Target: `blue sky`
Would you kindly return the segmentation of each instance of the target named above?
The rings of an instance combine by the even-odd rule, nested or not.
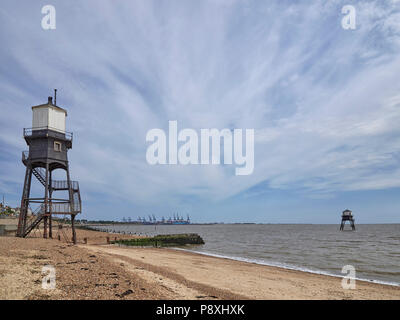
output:
[[[18,1],[4,0],[0,8],[0,191],[12,206],[19,206],[25,168],[21,162],[21,151],[28,149],[22,137],[22,128],[31,126],[31,106],[46,102],[53,89],[58,88],[58,104],[68,109],[67,130],[74,132],[74,145],[69,155],[72,178],[80,181],[84,212],[80,218],[95,219],[117,219],[150,214],[170,216],[175,212],[189,213],[194,221],[338,223],[341,210],[352,208],[358,222],[373,223],[400,222],[400,0],[354,1],[350,0],[276,1],[217,0],[211,1],[121,1]],[[235,176],[233,166],[151,166],[146,161],[146,132],[154,128],[168,128],[168,120],[178,120],[178,128],[255,128],[255,172],[248,176]],[[341,25],[342,7],[351,4],[357,9],[357,30],[344,30]],[[56,7],[56,30],[42,30],[41,7],[50,3]]]

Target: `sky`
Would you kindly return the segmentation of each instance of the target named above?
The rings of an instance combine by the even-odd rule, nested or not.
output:
[[[352,208],[357,223],[400,223],[400,0],[318,0],[306,1],[272,0],[255,1],[239,0],[156,0],[15,1],[3,0],[0,7],[0,193],[10,205],[19,207],[25,171],[20,152],[28,149],[21,133],[23,128],[31,127],[32,106],[44,103],[57,87],[57,104],[68,111],[67,130],[74,133],[73,149],[68,153],[72,180],[79,180],[83,205],[82,219],[120,219],[151,215],[170,217],[176,212],[197,222],[313,223],[339,223],[341,211]],[[253,175],[237,176],[232,165],[149,165],[146,160],[146,133],[153,128],[168,129],[168,121],[178,121],[178,129],[224,128],[255,129],[255,157]],[[56,30],[44,30],[41,25],[43,6],[49,4],[56,8]],[[356,29],[343,29],[341,8],[352,4],[356,10]],[[41,189],[36,184],[32,190],[40,195]]]

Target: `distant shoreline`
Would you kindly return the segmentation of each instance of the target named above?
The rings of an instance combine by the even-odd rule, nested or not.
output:
[[[98,223],[78,224],[78,226],[93,226],[116,225],[126,225],[149,226],[185,226],[208,225],[335,225],[340,226],[340,221],[337,223],[256,223],[250,222],[226,223],[220,222],[222,223],[199,223],[181,224],[183,225],[177,224],[142,224],[136,223],[120,222],[116,222]],[[358,223],[355,225],[400,225],[400,222],[394,222],[392,223]]]

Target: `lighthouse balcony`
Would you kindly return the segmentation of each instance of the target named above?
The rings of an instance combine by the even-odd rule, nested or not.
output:
[[[350,216],[342,216],[342,221],[354,221],[355,220],[353,216],[352,215]]]
[[[71,132],[63,131],[56,128],[50,127],[36,127],[34,128],[24,128],[23,133],[25,139],[28,138],[35,138],[52,137],[54,138],[72,142],[73,138],[73,133]]]

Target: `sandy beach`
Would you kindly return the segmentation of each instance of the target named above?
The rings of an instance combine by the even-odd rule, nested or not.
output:
[[[164,248],[129,248],[106,244],[106,236],[124,238],[133,236],[112,235],[101,232],[77,230],[78,245],[74,246],[62,240],[34,237],[23,239],[10,236],[0,238],[0,299],[159,299],[307,299],[400,299],[400,288],[360,281],[356,281],[356,290],[344,290],[341,286],[341,278],[314,274],[201,255],[194,253]],[[53,265],[56,271],[56,290],[42,290],[42,268],[46,265]],[[88,244],[84,244],[83,238],[88,238]]]

